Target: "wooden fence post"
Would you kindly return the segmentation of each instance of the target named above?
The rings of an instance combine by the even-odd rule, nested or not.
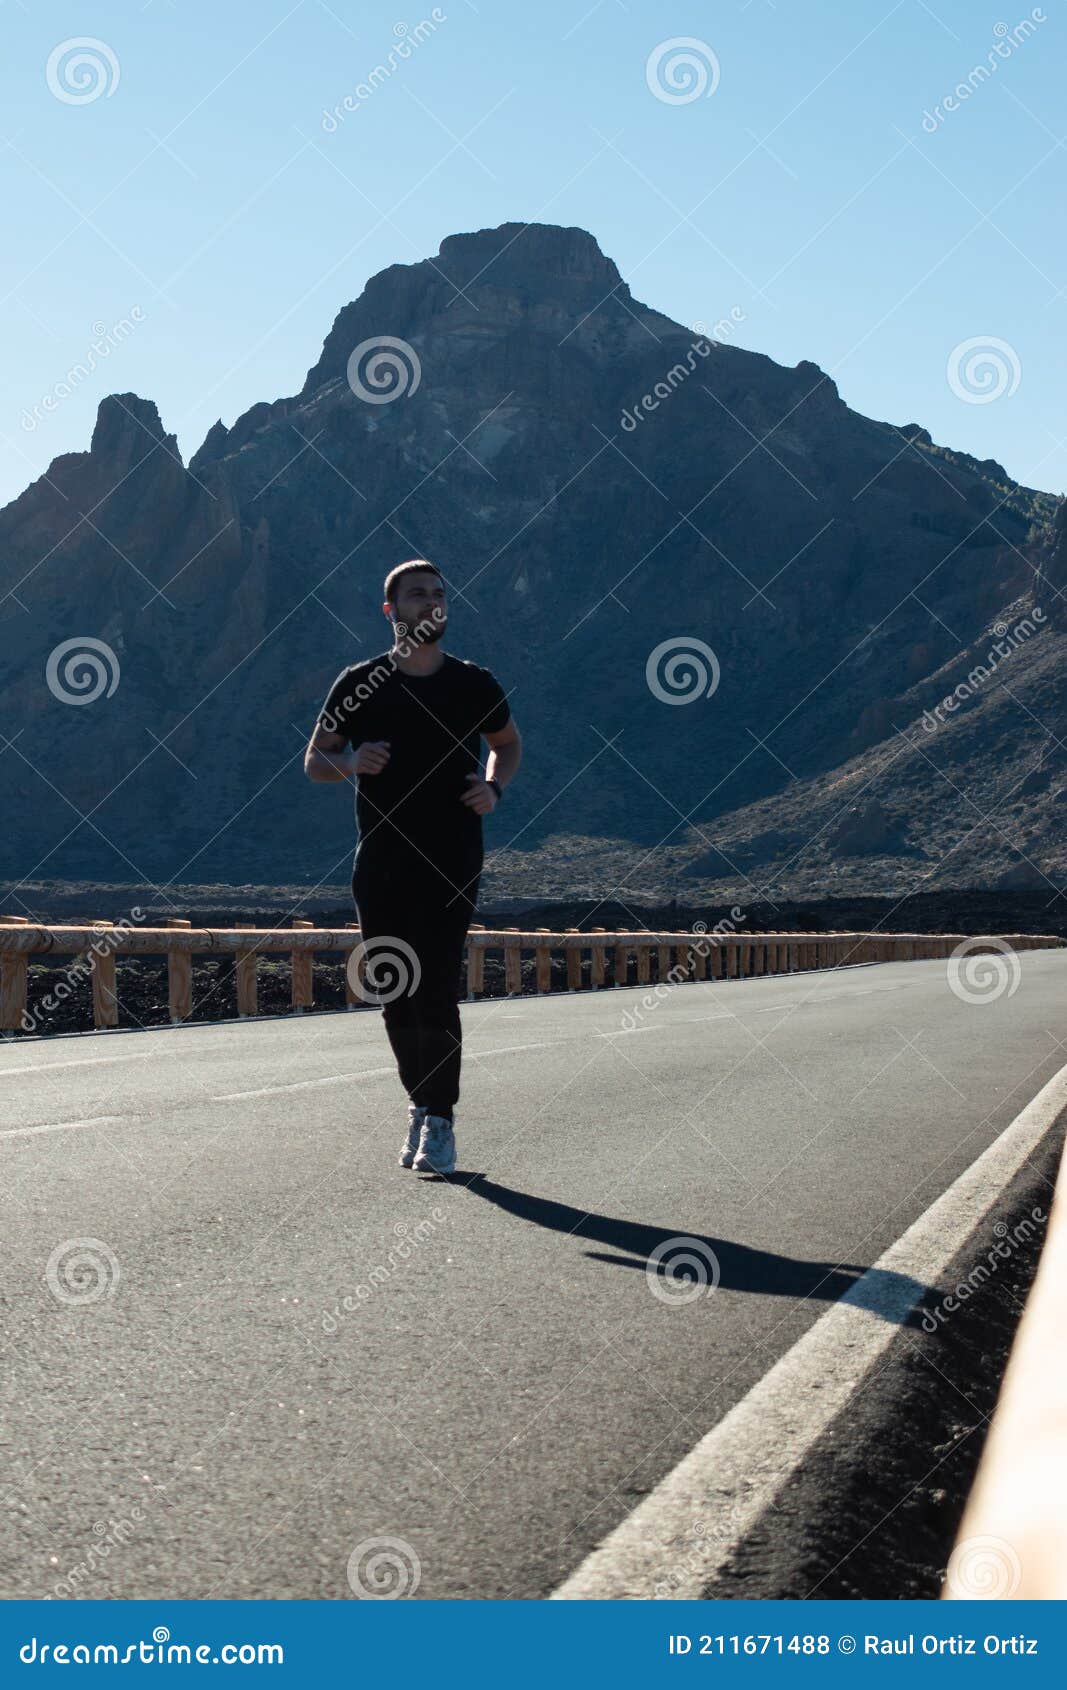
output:
[[[639,932],[635,937],[634,946],[636,958],[636,984],[647,984],[650,980],[651,943],[643,938]]]
[[[538,944],[535,948],[535,988],[537,993],[546,993],[551,991],[551,950],[547,944]],[[549,933],[553,930],[546,928],[538,928],[533,931],[540,933]]]
[[[91,945],[88,951],[93,1002],[94,1026],[100,1029],[118,1027],[118,1008],[116,982],[116,959],[114,950],[109,944],[103,950]],[[93,927],[109,928],[115,926],[108,919],[92,922]]]
[[[24,952],[0,952],[0,1027],[5,1033],[22,1029],[27,1007],[27,977],[28,954]],[[0,923],[9,926],[29,925],[26,917],[5,915],[0,917]]]
[[[521,946],[519,940],[505,940],[504,947],[505,979],[505,992],[506,996],[521,995],[522,989],[521,958]],[[522,929],[513,927],[503,930],[509,933],[520,933]]]
[[[236,951],[235,974],[237,1011],[239,1017],[255,1016],[258,1012],[257,952],[251,948],[240,948]],[[254,923],[234,923],[236,928],[243,931],[254,930]]]
[[[292,1009],[294,1013],[300,1013],[313,1006],[313,951],[304,949],[291,952],[291,995]],[[300,919],[293,919],[290,926],[296,930],[307,930],[313,928],[313,921]]]
[[[567,991],[579,990],[581,986],[581,975],[582,955],[581,948],[569,945],[566,949]],[[565,930],[568,934],[578,933],[580,929],[571,927]]]
[[[467,974],[468,1000],[473,999],[476,994],[484,993],[484,962],[485,952],[483,947],[475,947],[467,944]],[[469,932],[486,932],[484,924],[472,924],[469,928]]]
[[[591,986],[593,990],[604,988],[605,980],[606,945],[593,940],[591,946]],[[607,930],[601,926],[588,930],[594,934],[603,933]]]
[[[190,950],[171,948],[167,950],[168,974],[169,1010],[172,1023],[179,1023],[192,1015],[192,954]],[[191,929],[191,920],[178,918],[168,920],[165,924],[168,928]]]
[[[346,1008],[350,1010],[357,1008],[362,1004],[363,1000],[353,985],[351,972],[352,960],[357,954],[359,948],[357,944],[344,953],[345,959],[345,992]],[[356,922],[345,923],[346,931],[359,930],[360,923]],[[358,959],[355,966],[356,977],[360,978],[360,962]]]

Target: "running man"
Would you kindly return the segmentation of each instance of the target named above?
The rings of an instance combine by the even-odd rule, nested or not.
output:
[[[330,689],[305,753],[305,774],[315,782],[355,781],[357,838],[352,885],[368,982],[380,996],[387,1033],[409,1101],[408,1130],[399,1155],[400,1166],[443,1175],[456,1169],[454,1118],[461,1069],[460,970],[483,863],[482,817],[494,809],[521,762],[521,741],[502,688],[489,670],[443,651],[447,614],[445,581],[434,565],[419,558],[397,565],[385,579],[383,612],[393,627],[392,649],[342,671]],[[402,989],[382,990],[382,963],[395,970]],[[484,779],[480,771],[480,736],[491,749]]]

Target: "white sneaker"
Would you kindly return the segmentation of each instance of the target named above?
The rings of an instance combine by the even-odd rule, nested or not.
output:
[[[456,1167],[456,1146],[453,1122],[448,1118],[427,1113],[424,1119],[418,1151],[413,1163],[414,1170],[446,1174],[454,1172]]]
[[[401,1167],[411,1168],[419,1148],[423,1122],[427,1112],[425,1106],[417,1106],[409,1103],[409,1118],[407,1135],[399,1153],[398,1161]]]

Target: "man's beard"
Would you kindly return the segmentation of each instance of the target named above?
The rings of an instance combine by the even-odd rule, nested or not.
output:
[[[409,647],[426,645],[437,642],[442,638],[447,626],[447,615],[438,616],[429,614],[410,624],[398,618],[395,624],[395,633],[398,644],[406,643]]]

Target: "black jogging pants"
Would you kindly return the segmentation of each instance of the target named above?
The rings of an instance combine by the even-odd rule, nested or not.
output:
[[[380,1003],[401,1081],[412,1103],[449,1118],[459,1097],[462,1042],[459,1005],[464,947],[477,897],[482,857],[445,867],[377,845],[373,851],[360,847],[355,856],[352,887],[366,969],[365,1000]]]

